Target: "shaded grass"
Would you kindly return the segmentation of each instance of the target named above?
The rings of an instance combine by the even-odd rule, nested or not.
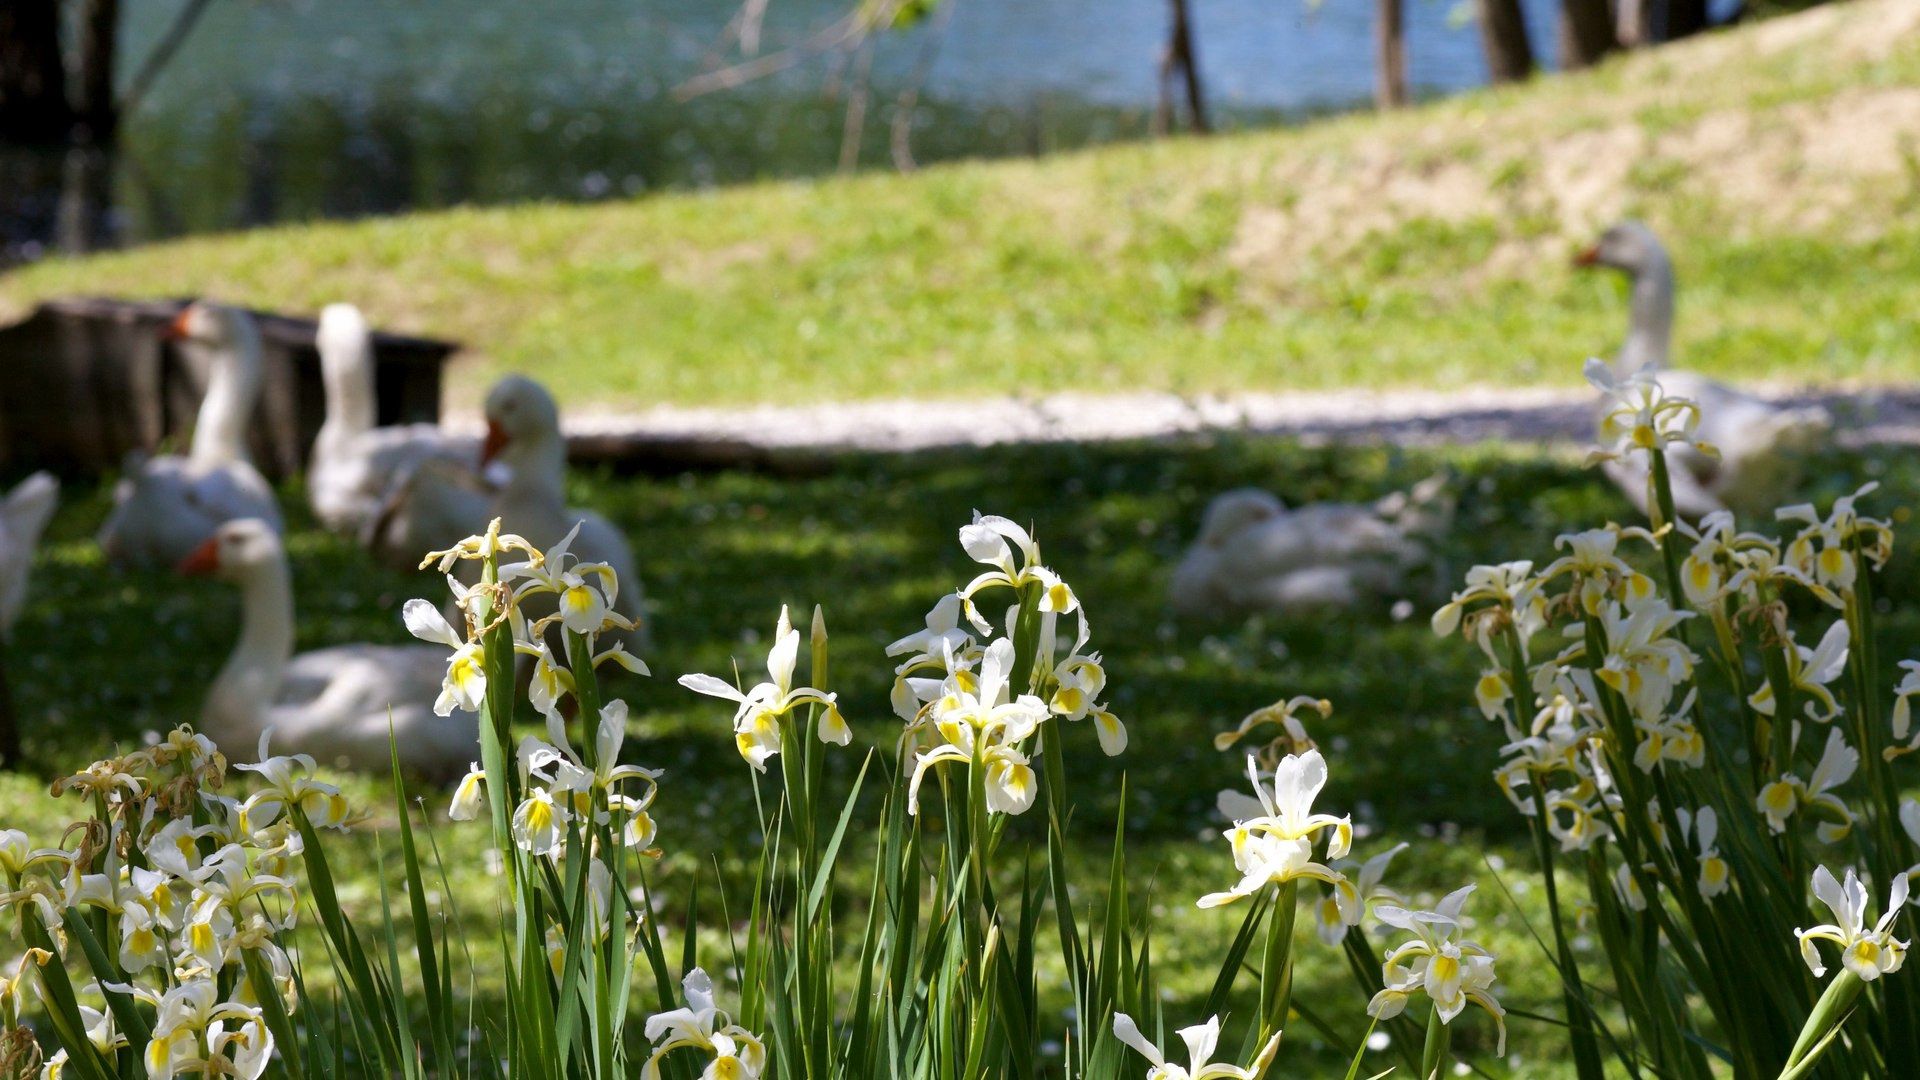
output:
[[[1213,752],[1208,737],[1254,707],[1300,692],[1333,699],[1335,717],[1314,727],[1333,767],[1324,805],[1355,814],[1362,857],[1404,838],[1415,843],[1394,869],[1392,883],[1429,900],[1465,880],[1481,881],[1476,930],[1500,955],[1505,1001],[1521,1011],[1558,1012],[1551,971],[1522,927],[1521,912],[1544,928],[1523,827],[1489,781],[1500,739],[1470,703],[1476,659],[1461,642],[1434,640],[1424,619],[1441,587],[1471,563],[1547,553],[1554,533],[1631,515],[1615,492],[1568,461],[1496,446],[1430,452],[1304,447],[1284,440],[1225,438],[1177,445],[1068,446],[841,459],[827,475],[794,480],[731,472],[644,482],[597,474],[574,479],[573,497],[613,516],[637,541],[655,619],[654,679],[625,683],[637,719],[629,755],[669,771],[657,810],[668,855],[659,888],[670,924],[694,879],[745,875],[756,843],[749,775],[725,737],[726,711],[671,684],[680,672],[756,670],[780,603],[828,606],[837,689],[860,741],[889,754],[898,728],[886,705],[885,643],[916,626],[930,601],[971,574],[953,534],[974,507],[1034,522],[1049,562],[1070,578],[1089,608],[1112,681],[1111,704],[1130,726],[1133,747],[1119,760],[1101,757],[1084,725],[1068,732],[1068,768],[1079,866],[1098,877],[1122,772],[1136,795],[1127,815],[1133,884],[1156,915],[1155,963],[1186,1019],[1238,915],[1194,910],[1192,897],[1229,882],[1233,870],[1211,810],[1217,790],[1242,783],[1236,758]],[[195,715],[199,695],[229,649],[238,603],[222,585],[159,574],[103,575],[87,537],[105,509],[102,493],[79,493],[56,519],[10,659],[31,751],[41,766],[74,765]],[[1417,612],[1402,622],[1379,610],[1300,620],[1248,619],[1225,626],[1186,626],[1165,615],[1163,581],[1212,493],[1242,484],[1270,487],[1289,501],[1372,498],[1445,469],[1462,504],[1434,573],[1408,590]],[[317,532],[296,512],[293,539],[301,648],[352,640],[405,640],[396,612],[407,596],[437,594],[433,578],[372,570],[350,546]],[[1315,1050],[1319,1036],[1297,1021],[1285,1059],[1316,1074],[1334,1070],[1365,1023],[1338,956],[1308,946],[1301,996],[1349,1041]],[[1869,506],[1905,522],[1920,499],[1920,466],[1906,456],[1835,454],[1816,463],[1813,495],[1826,499],[1876,475],[1887,485]],[[435,826],[472,941],[489,942],[492,904],[477,827]],[[1910,536],[1885,580],[1889,662],[1920,646]],[[0,819],[50,843],[53,819],[31,780],[0,780]],[[1551,1028],[1516,1020],[1513,1075],[1556,1075],[1559,1040]],[[342,875],[344,898],[364,911],[378,903],[370,842],[361,841]],[[391,827],[391,798],[377,781],[349,781],[376,832]],[[1037,821],[1019,821],[1010,837],[1009,859],[1038,838]],[[1470,1020],[1458,1044],[1489,1053],[1492,1031]],[[844,791],[858,758],[836,755],[834,791]],[[1522,902],[1517,913],[1504,901],[1488,859]],[[484,1002],[491,949],[475,945]]]

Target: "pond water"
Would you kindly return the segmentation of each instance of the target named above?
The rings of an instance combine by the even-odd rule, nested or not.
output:
[[[657,189],[820,173],[840,166],[847,90],[860,60],[826,54],[740,89],[678,101],[673,87],[710,66],[736,5],[726,0],[217,0],[126,127],[123,152],[98,186],[105,216],[98,228],[74,230],[69,206],[67,243],[121,242],[295,220],[395,212],[411,208],[535,199],[586,200]],[[919,85],[910,145],[916,161],[1033,153],[1145,135],[1156,94],[1155,67],[1167,25],[1167,0],[949,0],[950,8],[916,28],[875,39],[866,84],[873,88],[857,164],[890,168],[889,128],[901,90]],[[1371,3],[1361,0],[1193,0],[1200,61],[1218,126],[1270,124],[1366,102],[1371,92]],[[1411,79],[1420,94],[1444,93],[1484,81],[1476,29],[1459,17],[1461,0],[1408,0]],[[60,189],[78,186],[72,162],[25,171],[0,219],[13,258],[30,257],[62,236]],[[769,0],[761,54],[803,41],[846,9],[848,0]],[[131,71],[187,0],[130,3],[122,50]],[[1526,0],[1543,55],[1554,0]]]

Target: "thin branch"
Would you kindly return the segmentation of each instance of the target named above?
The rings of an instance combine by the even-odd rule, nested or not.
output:
[[[752,56],[758,53],[762,28],[769,0],[745,0],[737,19],[737,38],[741,52],[745,55]]]
[[[703,67],[711,69],[719,66],[728,50],[737,46],[741,55],[750,57],[758,54],[762,27],[769,0],[743,0],[702,59]]]
[[[674,100],[683,102],[702,95],[734,89],[749,82],[778,73],[814,56],[857,44],[868,35],[871,23],[862,9],[841,18],[797,45],[740,63],[697,75],[682,82],[672,89]]]
[[[862,42],[858,50],[854,75],[843,125],[842,140],[838,166],[840,172],[850,172],[857,166],[867,109],[871,94],[870,80],[873,49],[871,39]]]
[[[933,25],[905,88],[898,95],[891,121],[890,152],[897,171],[908,172],[918,168],[911,151],[911,130],[920,92],[929,76],[931,67],[936,60],[954,10],[961,0],[948,0],[940,5]]]
[[[118,104],[118,113],[124,116],[132,113],[187,39],[212,0],[187,0],[189,1],[150,52]]]

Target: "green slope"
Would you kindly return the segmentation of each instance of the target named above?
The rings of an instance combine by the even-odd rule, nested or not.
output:
[[[1681,276],[1680,352],[1686,363],[1721,374],[1802,382],[1889,381],[1920,375],[1920,329],[1906,314],[1920,280],[1920,6],[1888,0],[1856,0],[1630,57],[1591,73],[1470,95],[1393,116],[1352,116],[1293,130],[1115,148],[1042,160],[953,165],[920,172],[762,185],[583,206],[540,205],[450,212],[204,238],[86,259],[48,261],[0,278],[0,308],[62,293],[205,294],[295,311],[351,298],[388,326],[458,338],[472,347],[454,396],[470,402],[494,372],[539,371],[574,406],[614,407],[882,396],[955,397],[1068,389],[1157,388],[1189,393],[1352,385],[1574,383],[1583,357],[1610,349],[1624,323],[1620,284],[1567,269],[1567,255],[1615,216],[1640,214],[1671,238]]]

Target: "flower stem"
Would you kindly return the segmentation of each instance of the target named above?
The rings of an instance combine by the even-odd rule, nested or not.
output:
[[[1263,1019],[1263,1037],[1283,1030],[1289,1014],[1293,972],[1291,949],[1296,914],[1297,882],[1288,881],[1277,885],[1274,906],[1269,916],[1268,931],[1262,965],[1261,994],[1261,1015]]]
[[[1831,1037],[1850,1014],[1852,1006],[1865,987],[1865,983],[1844,967],[1835,977],[1815,1005],[1801,1031],[1779,1076],[1780,1080],[1807,1075],[1831,1043]]]
[[[1421,1080],[1432,1080],[1439,1075],[1450,1055],[1450,1028],[1442,1018],[1437,1004],[1430,1013],[1422,1059]]]

